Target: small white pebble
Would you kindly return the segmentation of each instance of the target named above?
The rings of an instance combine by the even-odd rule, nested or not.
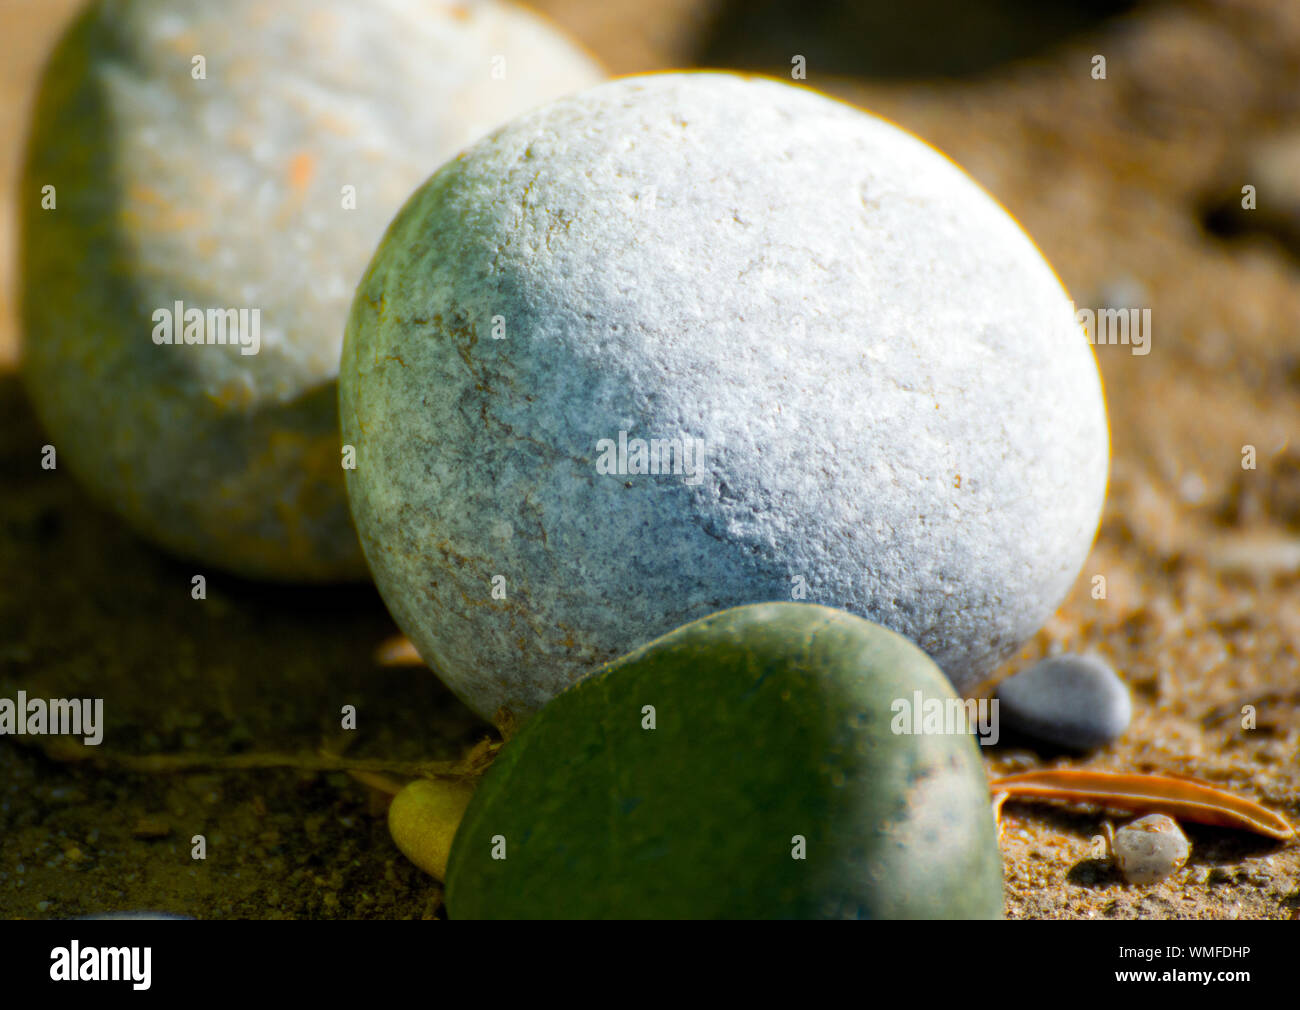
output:
[[[1155,884],[1186,864],[1190,852],[1190,844],[1174,820],[1165,815],[1153,814],[1134,821],[1116,831],[1113,846],[1115,864],[1129,884]]]
[[[1188,472],[1181,477],[1178,486],[1179,497],[1187,504],[1196,505],[1204,501],[1207,491],[1206,481],[1201,474],[1194,472]]]

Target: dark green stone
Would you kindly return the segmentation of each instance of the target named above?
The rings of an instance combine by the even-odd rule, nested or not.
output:
[[[812,604],[770,603],[730,609],[686,625],[597,671],[547,704],[505,748],[482,782],[454,839],[447,880],[449,913],[460,918],[637,917],[821,918],[998,917],[1002,914],[1002,866],[981,757],[971,735],[902,735],[892,732],[895,699],[956,697],[944,674],[909,640],[856,616]],[[792,858],[796,835],[806,839],[806,859]],[[644,729],[645,706],[654,706],[655,729]],[[504,838],[506,859],[492,858],[498,839]]]

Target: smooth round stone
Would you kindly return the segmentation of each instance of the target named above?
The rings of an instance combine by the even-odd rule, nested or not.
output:
[[[1132,714],[1131,698],[1127,687],[1106,661],[1094,655],[1063,655],[1044,659],[1000,683],[997,690],[998,714],[1001,727],[1059,747],[1082,750],[1103,746],[1119,738],[1128,728]]]
[[[474,792],[473,785],[457,780],[440,779],[436,780],[416,779],[405,786],[393,798],[388,811],[388,823],[391,836],[397,846],[416,866],[440,880],[446,879],[447,862],[456,829]]]
[[[400,212],[359,288],[345,342],[340,388],[343,437],[359,450],[348,488],[364,550],[389,609],[422,655],[472,708],[489,717],[501,706],[525,716],[591,668],[687,621],[726,606],[769,600],[804,600],[844,608],[905,634],[934,658],[961,692],[975,687],[1052,613],[1078,573],[1098,524],[1108,468],[1108,429],[1096,361],[1057,277],[1018,225],[947,158],[887,122],[808,90],[765,79],[714,73],[676,73],[619,79],[521,116],[443,167]]]
[[[1146,885],[1157,883],[1185,865],[1190,855],[1190,844],[1176,822],[1166,815],[1152,814],[1133,821],[1116,831],[1113,840],[1113,857],[1117,868],[1128,883]]]
[[[477,789],[452,844],[447,880],[448,914],[456,918],[1001,918],[1002,863],[979,749],[970,733],[895,734],[893,703],[916,698],[958,704],[951,686],[930,659],[903,637],[842,611],[807,604],[773,603],[731,609],[696,621],[622,658],[554,699],[505,746]]]
[[[63,38],[43,78],[22,191],[26,384],[59,460],[142,534],[178,554],[252,577],[315,580],[364,576],[365,568],[348,513],[338,434],[336,378],[343,328],[357,282],[388,221],[413,188],[456,151],[520,111],[602,79],[591,60],[533,16],[494,0],[222,0],[123,0],[91,4]],[[237,343],[162,344],[169,309],[183,338],[187,311],[198,310],[205,323],[189,336]],[[225,310],[247,311],[236,332]],[[55,209],[42,209],[47,186],[54,187]]]

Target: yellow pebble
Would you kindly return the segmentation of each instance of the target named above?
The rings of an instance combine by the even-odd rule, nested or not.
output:
[[[388,823],[390,833],[399,850],[416,866],[440,880],[444,880],[453,838],[474,791],[473,786],[460,781],[443,779],[434,780],[420,779],[410,783],[395,796],[389,808]]]

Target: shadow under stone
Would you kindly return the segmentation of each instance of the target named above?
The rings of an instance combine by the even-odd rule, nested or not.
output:
[[[103,740],[86,752],[100,761],[69,761],[50,746],[72,738],[0,737],[0,774],[9,791],[0,819],[0,917],[54,917],[149,908],[203,917],[399,917],[428,914],[436,905],[437,885],[399,857],[363,788],[343,774],[275,767],[226,770],[209,765],[165,773],[127,770],[113,759],[153,755],[181,758],[312,754],[324,745],[347,756],[406,762],[453,758],[491,732],[425,668],[379,666],[373,652],[397,631],[373,586],[266,586],[207,572],[206,600],[192,598],[193,565],[167,557],[91,501],[63,468],[42,469],[44,435],[15,375],[0,376],[0,698],[102,699]],[[208,858],[193,859],[190,840],[198,834],[207,838]],[[341,729],[344,705],[356,706],[357,729]]]
[[[804,56],[810,80],[820,73],[888,79],[958,78],[982,73],[1001,64],[1038,55],[1105,20],[1134,9],[1138,0],[947,0],[912,0],[902,5],[893,0],[733,0],[723,6],[704,35],[695,57],[698,65],[744,69],[789,77],[794,56]]]

